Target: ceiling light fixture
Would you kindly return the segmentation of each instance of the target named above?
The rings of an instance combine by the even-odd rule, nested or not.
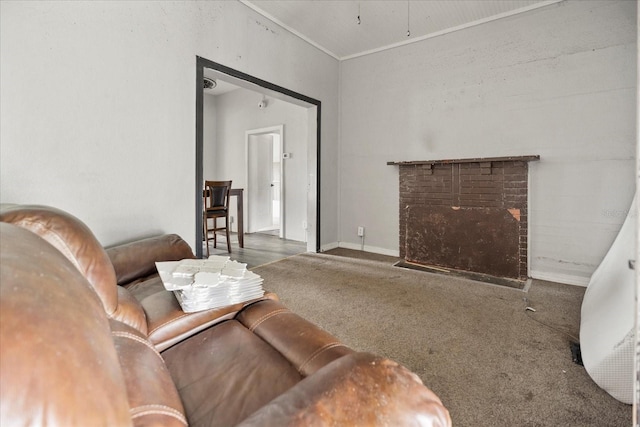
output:
[[[266,96],[263,96],[261,101],[258,103],[258,107],[259,109],[263,109],[267,108],[268,104],[268,100],[267,100]]]
[[[212,79],[205,77],[203,83],[203,88],[206,89],[213,89],[217,86],[217,82],[213,79]]]

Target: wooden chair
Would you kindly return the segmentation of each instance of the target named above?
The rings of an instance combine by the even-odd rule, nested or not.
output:
[[[225,229],[226,235],[226,239],[228,252],[231,253],[231,249],[229,231],[229,203],[232,181],[205,181],[203,196],[204,200],[203,225],[207,256],[209,256],[209,233],[213,231],[214,248],[217,247],[217,232]],[[218,218],[225,218],[225,222],[224,227],[216,225]],[[213,219],[213,228],[209,228],[209,219]]]

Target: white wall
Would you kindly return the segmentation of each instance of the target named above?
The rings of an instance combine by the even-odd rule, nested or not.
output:
[[[195,92],[196,56],[200,56],[314,98],[323,102],[322,148],[327,160],[322,171],[322,239],[337,240],[337,192],[338,62],[239,3],[226,1],[194,2],[0,2],[0,202],[48,204],[70,211],[88,224],[102,243],[107,245],[165,231],[181,234],[193,247],[196,239],[195,220]]]
[[[214,178],[215,174],[215,160],[218,156],[217,137],[217,117],[216,96],[205,94],[203,97],[203,173],[204,179],[214,180],[218,178]],[[224,180],[225,179],[219,178],[220,180]]]
[[[342,62],[341,66],[340,245],[360,247],[356,231],[359,225],[366,226],[366,249],[398,254],[398,169],[385,163],[392,160],[418,160],[539,154],[542,161],[530,164],[530,267],[532,276],[583,285],[604,256],[622,224],[634,193],[636,50],[636,2],[624,1],[570,1],[390,50]]]
[[[261,94],[249,90],[239,89],[215,97],[215,111],[204,110],[205,122],[214,114],[217,123],[216,134],[216,154],[214,158],[208,158],[209,147],[205,148],[205,163],[213,165],[205,175],[205,179],[232,179],[234,188],[246,188],[246,156],[245,135],[246,131],[280,125],[284,125],[284,151],[292,154],[291,158],[283,161],[285,211],[284,238],[300,241],[307,241],[302,225],[307,213],[307,138],[308,116],[307,109],[284,101],[268,98],[268,107],[260,110],[257,106],[262,98]],[[245,224],[247,224],[247,217],[245,211]],[[212,95],[204,98],[214,98]]]

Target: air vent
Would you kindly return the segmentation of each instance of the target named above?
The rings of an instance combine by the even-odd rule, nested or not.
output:
[[[215,80],[208,78],[205,77],[204,80],[203,88],[206,90],[207,89],[213,89],[217,86],[217,82]]]

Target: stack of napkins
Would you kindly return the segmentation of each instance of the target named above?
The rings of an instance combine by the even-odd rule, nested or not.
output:
[[[221,307],[251,300],[264,296],[264,291],[262,287],[263,279],[258,275],[246,269],[246,265],[222,256],[211,256],[207,259],[188,259],[180,261],[156,262],[158,272],[166,290],[173,291],[184,312],[192,312]]]

